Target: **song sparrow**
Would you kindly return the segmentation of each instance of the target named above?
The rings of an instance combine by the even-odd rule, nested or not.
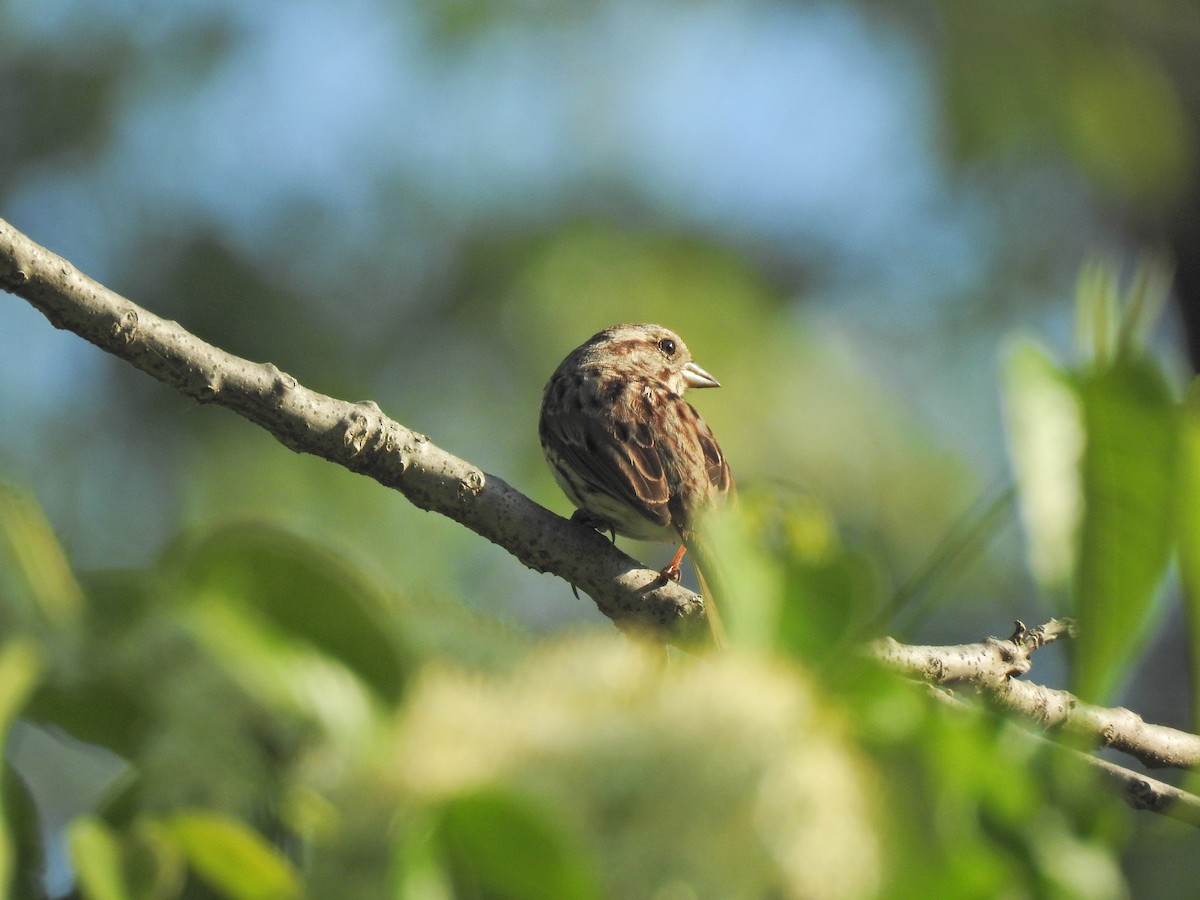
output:
[[[693,361],[685,343],[672,331],[654,324],[623,324],[604,329],[567,355],[549,379],[544,392],[538,431],[544,454],[559,485],[578,509],[572,518],[596,528],[639,540],[684,542],[662,575],[677,581],[684,550],[696,540],[695,526],[700,515],[734,489],[730,470],[711,431],[684,396],[687,388],[719,387],[719,382]],[[718,643],[723,639],[712,603],[707,611]],[[707,593],[699,568],[702,591]]]

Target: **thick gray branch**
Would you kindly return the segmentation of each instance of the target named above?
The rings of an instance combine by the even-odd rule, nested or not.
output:
[[[1044,728],[1078,737],[1096,746],[1108,747],[1130,754],[1149,767],[1193,767],[1200,764],[1200,736],[1164,726],[1150,724],[1128,709],[1100,707],[1085,703],[1068,692],[1016,679],[1030,670],[1030,654],[1039,647],[1071,632],[1070,621],[1053,620],[1040,628],[1028,629],[1020,622],[1010,639],[989,638],[984,642],[948,647],[905,645],[887,637],[870,645],[871,654],[891,669],[939,685],[971,685],[1002,708],[1035,721]]]
[[[500,546],[537,572],[553,572],[588,592],[600,610],[624,629],[648,631],[683,645],[703,644],[708,633],[702,598],[638,564],[597,533],[571,523],[527,498],[501,480],[438,448],[428,438],[385,416],[375,402],[346,402],[310,390],[272,364],[247,361],[202,341],[174,322],[160,318],[101,285],[0,219],[0,287],[29,301],[57,328],[67,329],[197,401],[227,407],[268,431],[289,449],[322,457],[400,491],[416,506],[446,515]]]

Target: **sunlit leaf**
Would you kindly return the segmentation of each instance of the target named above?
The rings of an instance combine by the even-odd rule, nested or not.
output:
[[[14,640],[0,647],[0,751],[5,747],[13,720],[21,710],[40,677],[41,665],[38,652],[34,644],[27,640]],[[0,897],[5,896],[14,874],[14,855],[12,838],[7,818],[0,818]],[[0,779],[0,814],[6,813],[2,790],[4,781]]]
[[[188,876],[187,859],[172,831],[171,824],[155,816],[140,816],[126,835],[125,875],[131,892],[137,898],[171,898],[181,895]]]
[[[397,900],[452,900],[455,896],[450,874],[446,869],[445,848],[441,845],[439,825],[426,816],[421,816],[402,833],[394,845],[392,869],[393,895]]]
[[[1160,370],[1147,360],[1125,359],[1115,365],[1085,373],[1078,381],[1087,438],[1081,465],[1084,501],[1074,599],[1082,636],[1076,643],[1074,689],[1087,700],[1103,700],[1120,680],[1148,626],[1150,609],[1169,557],[1173,539],[1174,477],[1177,446],[1177,413],[1171,393]]]
[[[1131,354],[1147,351],[1152,329],[1159,323],[1162,312],[1170,297],[1173,269],[1167,261],[1154,255],[1148,255],[1139,262],[1133,274],[1132,281],[1126,292],[1118,347],[1122,353]]]
[[[754,554],[738,564],[756,566],[753,576],[740,575],[727,618],[741,619],[751,615],[764,620],[755,628],[762,631],[764,646],[771,646],[788,655],[810,660],[837,652],[852,625],[863,626],[877,587],[871,562],[864,556],[843,546],[836,522],[824,505],[808,493],[772,486],[772,490],[746,490],[739,497],[736,520],[744,534],[733,539],[731,534],[714,541],[723,561],[730,553]],[[740,586],[746,576],[762,583],[744,592]],[[763,579],[763,573],[774,573],[779,577]]]
[[[1096,363],[1106,363],[1112,360],[1117,353],[1121,316],[1116,267],[1104,260],[1091,259],[1082,266],[1077,282],[1075,319],[1077,345],[1081,356]]]
[[[1172,270],[1162,259],[1149,255],[1139,260],[1127,288],[1122,290],[1120,269],[1114,260],[1099,257],[1090,259],[1081,267],[1076,290],[1076,337],[1080,357],[1092,366],[1109,365],[1119,356],[1134,356],[1146,353],[1150,336],[1169,297]]]
[[[453,876],[459,897],[508,898],[515,900],[580,900],[600,897],[597,881],[581,852],[573,846],[562,825],[555,822],[530,802],[514,794],[493,790],[464,795],[448,801],[442,811],[439,831],[448,869]]]
[[[173,816],[168,822],[171,832],[195,872],[206,882],[234,900],[285,900],[302,896],[301,883],[292,865],[260,835],[236,819],[207,812],[194,812]]]
[[[780,570],[769,563],[766,553],[750,529],[750,522],[731,508],[724,508],[707,517],[703,523],[705,538],[696,555],[704,557],[703,564],[711,591],[716,595],[716,601],[731,643],[762,651],[775,645],[784,593]]]
[[[1056,593],[1065,593],[1076,563],[1078,525],[1081,520],[1083,496],[1079,468],[1085,438],[1080,403],[1068,377],[1041,348],[1027,342],[1016,346],[1005,370],[1005,395],[1010,451],[1019,493],[1022,517],[1027,534],[1031,570],[1045,588]]]
[[[68,830],[68,839],[72,861],[79,889],[86,900],[126,900],[131,896],[122,873],[120,845],[116,837],[104,823],[92,816],[84,816],[72,823]]]
[[[84,606],[84,597],[58,540],[40,507],[32,498],[4,484],[0,484],[0,531],[7,540],[12,556],[36,605],[47,621],[55,625],[63,625],[76,619]]]

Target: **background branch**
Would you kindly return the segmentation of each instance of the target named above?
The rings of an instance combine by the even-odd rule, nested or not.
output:
[[[969,685],[983,692],[990,700],[1002,708],[1037,722],[1040,726],[1084,739],[1087,743],[1123,751],[1150,767],[1193,767],[1200,763],[1200,737],[1165,726],[1146,723],[1140,716],[1125,708],[1105,708],[1082,702],[1071,693],[1016,679],[1029,671],[1031,652],[1073,631],[1069,620],[1053,620],[1034,630],[1017,621],[1014,635],[1008,639],[989,638],[982,642],[947,647],[906,645],[887,637],[870,645],[870,654],[894,671],[938,685]]]
[[[534,502],[499,479],[437,447],[428,438],[387,417],[374,402],[346,402],[310,390],[272,364],[247,361],[199,339],[177,323],[160,318],[93,280],[0,218],[0,287],[30,302],[57,328],[69,330],[198,402],[221,404],[262,427],[288,448],[324,458],[400,491],[417,507],[445,515],[500,546],[536,572],[553,572],[587,592],[601,611],[623,629],[649,631],[680,646],[695,647],[707,641],[708,632],[702,598],[620,552],[600,534],[566,520]]]

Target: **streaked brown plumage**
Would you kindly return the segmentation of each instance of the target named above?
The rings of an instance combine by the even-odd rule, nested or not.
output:
[[[670,330],[654,324],[622,324],[605,329],[568,354],[549,379],[544,392],[539,425],[540,442],[556,481],[579,509],[574,517],[596,528],[640,540],[693,542],[699,516],[733,490],[733,480],[722,452],[710,429],[684,395],[687,388],[719,387],[719,383],[693,361],[685,343]],[[662,573],[677,580],[684,547]],[[715,636],[719,627],[711,610]]]

